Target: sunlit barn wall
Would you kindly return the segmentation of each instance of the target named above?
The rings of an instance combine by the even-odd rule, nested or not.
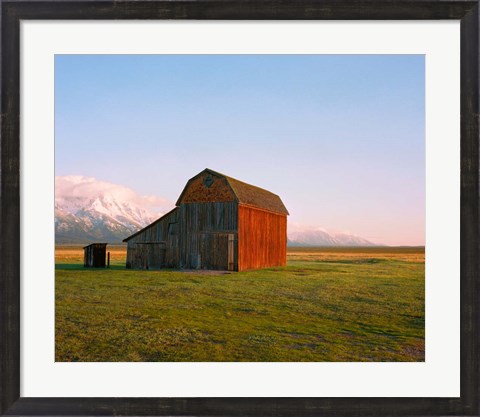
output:
[[[257,269],[274,266],[286,266],[287,229],[287,216],[282,214],[278,214],[256,208],[240,205],[238,209],[238,270]]]

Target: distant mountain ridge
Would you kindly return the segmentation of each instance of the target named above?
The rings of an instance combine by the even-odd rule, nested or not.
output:
[[[288,245],[291,246],[363,246],[376,246],[376,244],[356,235],[345,233],[337,233],[329,232],[321,228],[309,228],[311,229],[306,229],[288,232]]]
[[[104,241],[108,243],[120,242],[126,237],[138,230],[149,224],[158,217],[128,203],[123,203],[103,197],[98,197],[94,199],[85,201],[75,200],[74,208],[69,204],[72,202],[65,198],[55,204],[55,230],[57,243],[82,243],[94,241]]]
[[[55,239],[57,244],[86,244],[94,242],[119,243],[125,238],[151,223],[172,208],[174,204],[168,200],[153,196],[141,196],[129,188],[87,177],[75,176],[56,177],[55,220]],[[347,233],[333,233],[317,227],[292,227],[288,226],[288,246],[374,246],[375,244],[363,238]]]

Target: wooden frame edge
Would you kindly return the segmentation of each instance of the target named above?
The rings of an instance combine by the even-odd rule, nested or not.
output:
[[[246,415],[305,416],[326,414],[334,416],[349,415],[479,415],[479,358],[480,345],[478,293],[479,289],[479,145],[479,0],[412,0],[401,1],[331,0],[300,0],[296,2],[284,0],[225,0],[174,1],[2,1],[1,6],[2,59],[1,70],[1,138],[0,193],[0,332],[2,339],[0,349],[0,415]],[[20,19],[58,19],[155,19],[162,18],[185,19],[347,19],[461,19],[461,154],[462,162],[461,185],[461,325],[462,332],[461,398],[20,398],[20,179],[19,152],[20,114],[19,73],[20,69],[19,38]]]

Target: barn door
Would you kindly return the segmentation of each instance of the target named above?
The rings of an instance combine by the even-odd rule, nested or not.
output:
[[[229,235],[224,233],[201,233],[200,244],[199,263],[198,268],[202,269],[223,270],[228,270],[228,249],[229,245],[228,238]]]

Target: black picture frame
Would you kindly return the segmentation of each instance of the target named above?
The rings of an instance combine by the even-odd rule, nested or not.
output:
[[[341,416],[393,415],[412,416],[436,416],[442,415],[467,416],[479,416],[479,295],[479,16],[479,1],[461,0],[222,0],[80,1],[7,1],[1,1],[1,81],[0,262],[0,414],[6,415],[233,415],[311,416],[316,415]],[[20,22],[24,19],[198,19],[257,20],[261,19],[310,20],[416,20],[459,19],[461,24],[461,301],[461,396],[457,398],[24,398],[20,397],[20,153],[19,145],[20,111],[19,75],[20,71]]]

